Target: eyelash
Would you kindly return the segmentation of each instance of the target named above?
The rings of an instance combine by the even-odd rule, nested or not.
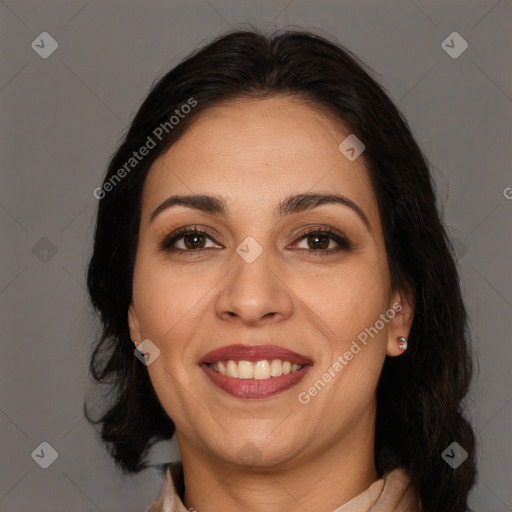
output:
[[[306,251],[312,256],[319,256],[336,254],[342,251],[349,251],[353,249],[353,245],[349,239],[340,233],[335,232],[330,228],[326,229],[312,228],[314,229],[305,230],[297,235],[297,240],[294,244],[298,243],[309,236],[316,235],[325,236],[337,243],[339,247],[332,249],[322,249],[318,250],[312,249],[299,249],[302,251]],[[160,250],[165,252],[182,253],[188,253],[188,255],[196,255],[211,248],[204,248],[196,250],[190,249],[180,249],[172,246],[174,243],[188,235],[196,235],[205,236],[215,242],[212,234],[195,226],[186,226],[165,237],[159,245]]]

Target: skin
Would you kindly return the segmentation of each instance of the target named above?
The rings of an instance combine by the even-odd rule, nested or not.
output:
[[[376,199],[362,156],[350,162],[337,148],[349,132],[307,103],[293,97],[278,97],[230,102],[206,110],[171,148],[155,162],[146,180],[143,196],[139,240],[133,283],[133,298],[128,317],[132,341],[151,340],[162,352],[147,368],[155,390],[166,412],[174,421],[185,474],[185,505],[201,512],[226,511],[304,511],[331,512],[365,490],[378,479],[373,456],[377,380],[386,356],[400,356],[396,336],[408,337],[413,314],[410,297],[402,290],[392,291],[385,247]],[[276,344],[311,358],[315,362],[298,386],[265,400],[239,400],[214,386],[197,363],[209,350],[234,344]],[[361,333],[397,302],[403,308],[308,404],[299,403],[298,394],[309,389]],[[357,204],[368,218],[370,230],[352,208],[332,203],[277,219],[273,209],[286,196],[308,192],[339,193]],[[171,194],[195,194],[222,195],[230,210],[226,218],[181,206],[169,208],[150,220],[151,213]],[[204,238],[205,249],[201,254],[165,252],[158,247],[163,238],[182,226],[207,228],[214,238]],[[341,232],[353,242],[353,248],[330,254],[298,236],[305,228],[330,228]],[[264,252],[250,264],[236,253],[236,247],[249,235],[260,244]],[[329,250],[338,247],[335,240],[322,239]],[[243,460],[248,453],[253,453],[252,463]],[[183,237],[174,246],[185,249]]]

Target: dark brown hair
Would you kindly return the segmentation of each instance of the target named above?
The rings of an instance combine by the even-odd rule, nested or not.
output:
[[[362,64],[347,50],[314,34],[298,31],[282,31],[267,37],[256,31],[237,31],[223,36],[192,54],[156,83],[135,116],[117,152],[112,157],[104,182],[114,184],[101,192],[94,241],[94,250],[88,269],[88,288],[92,303],[102,322],[102,335],[96,343],[89,368],[94,379],[109,386],[109,397],[99,418],[89,420],[101,426],[101,435],[117,463],[126,473],[143,470],[148,449],[155,441],[172,437],[175,426],[161,406],[148,377],[147,369],[134,356],[127,323],[127,313],[132,294],[132,280],[143,186],[152,164],[204,110],[228,100],[293,94],[330,113],[365,144],[364,158],[378,200],[393,288],[409,286],[414,296],[414,315],[407,352],[398,358],[386,358],[378,386],[375,457],[379,475],[401,465],[408,470],[426,512],[444,511],[461,512],[467,508],[467,497],[476,475],[474,430],[463,414],[463,402],[471,382],[472,362],[466,318],[453,251],[440,219],[428,165],[400,112]],[[455,470],[441,458],[442,452],[454,441],[464,448],[469,458]],[[118,179],[120,170],[152,134],[156,144],[146,157]],[[193,99],[195,104],[188,114],[170,127],[170,117]],[[165,122],[167,127],[158,141],[153,131]]]

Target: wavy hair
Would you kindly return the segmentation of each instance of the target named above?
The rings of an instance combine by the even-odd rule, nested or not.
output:
[[[339,45],[306,31],[280,31],[268,36],[254,30],[229,32],[193,53],[156,82],[139,109],[110,163],[101,189],[92,256],[88,265],[87,283],[92,304],[101,321],[102,331],[91,356],[90,372],[95,381],[106,385],[109,393],[99,417],[92,418],[86,403],[83,408],[89,421],[100,426],[101,436],[119,467],[125,472],[137,472],[146,467],[148,450],[155,441],[172,438],[175,426],[160,404],[144,367],[134,356],[127,323],[127,313],[132,295],[132,280],[140,218],[141,198],[145,179],[154,161],[207,109],[224,101],[292,94],[337,120],[365,144],[364,160],[378,201],[393,290],[405,286],[413,292],[414,312],[408,351],[398,358],[386,358],[377,389],[375,460],[379,476],[400,465],[407,469],[425,512],[466,511],[468,494],[476,479],[475,434],[464,412],[464,399],[470,387],[473,363],[466,316],[453,249],[441,221],[428,164],[402,115],[364,65],[351,53]],[[455,440],[468,454],[468,458],[455,470],[441,458],[442,452]],[[125,165],[150,137],[156,146],[130,169]],[[168,120],[193,99],[195,106],[171,126]],[[156,137],[156,127],[167,126],[165,130]]]

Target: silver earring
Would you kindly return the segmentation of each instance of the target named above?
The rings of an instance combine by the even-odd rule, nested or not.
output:
[[[398,346],[401,351],[403,351],[407,350],[408,344],[408,342],[406,338],[399,336],[398,338],[397,336]]]

